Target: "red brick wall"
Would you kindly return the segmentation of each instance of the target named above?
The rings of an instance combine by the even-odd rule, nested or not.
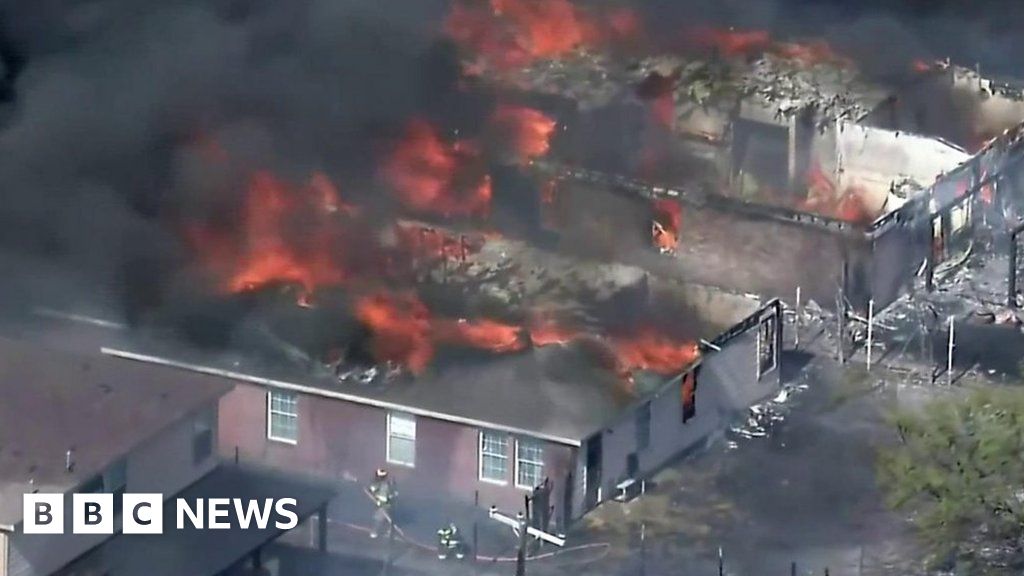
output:
[[[378,467],[387,466],[404,494],[425,497],[444,497],[472,503],[478,490],[480,506],[485,507],[494,504],[506,509],[520,510],[525,491],[515,488],[510,477],[507,487],[478,481],[478,428],[417,416],[416,464],[413,469],[386,463],[386,410],[318,396],[300,394],[298,401],[299,440],[295,445],[267,440],[267,390],[257,385],[240,384],[221,400],[219,422],[220,450],[225,457],[233,459],[236,448],[242,461],[254,461],[275,467],[314,473],[332,478],[355,478],[367,484]],[[554,496],[560,500],[564,489],[563,482],[573,465],[574,447],[545,443],[545,472],[555,484]],[[514,449],[510,441],[510,473],[514,467]],[[556,500],[556,512],[561,510]]]

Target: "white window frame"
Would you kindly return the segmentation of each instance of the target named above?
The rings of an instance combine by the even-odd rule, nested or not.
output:
[[[299,397],[298,393],[275,390],[268,390],[266,398],[267,400],[267,415],[266,432],[268,440],[293,445],[298,444],[298,421],[299,417],[298,404]],[[290,438],[273,435],[273,416],[275,414],[295,419],[295,438]],[[283,396],[294,397],[295,401],[295,409],[294,413],[279,411],[273,409],[273,394],[278,394]]]
[[[486,483],[503,486],[508,485],[509,459],[509,449],[510,439],[507,434],[499,432],[485,430],[481,430],[478,435],[478,480]],[[500,455],[496,454],[487,454],[488,457],[499,457],[504,459],[505,465],[505,474],[503,479],[488,478],[484,476],[484,439],[485,435],[494,435],[502,438],[504,442],[505,453]]]
[[[416,434],[417,424],[416,417],[410,414],[397,412],[388,412],[386,416],[386,462],[410,468],[415,468],[416,450]],[[413,450],[412,457],[412,462],[408,462],[397,460],[392,457],[391,449],[392,437],[394,435],[412,441]],[[406,419],[412,424],[412,435],[394,434],[392,427],[392,419],[397,418]]]
[[[544,457],[544,443],[538,440],[528,439],[516,439],[515,444],[515,452],[514,483],[516,488],[527,490],[533,490],[537,485],[524,485],[519,483],[521,462],[524,461],[520,456],[520,447],[523,442],[534,444],[540,447],[540,461],[536,461],[530,460],[526,462],[540,466],[541,474],[541,478],[538,478],[538,483],[543,480],[543,474],[545,466],[543,459]]]

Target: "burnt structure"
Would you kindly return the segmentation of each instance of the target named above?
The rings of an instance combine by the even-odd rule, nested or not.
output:
[[[645,105],[643,88],[653,78],[664,79],[663,95],[670,107],[672,140],[660,163],[670,167],[651,172],[635,168],[614,174],[602,164],[554,153],[552,161],[533,164],[541,182],[554,179],[558,192],[552,229],[564,235],[573,228],[568,216],[592,199],[610,195],[633,198],[636,208],[623,211],[616,229],[625,238],[643,238],[649,222],[634,217],[655,202],[677,203],[682,214],[677,251],[668,258],[655,256],[651,250],[617,248],[618,256],[642,262],[649,269],[739,291],[751,291],[792,301],[797,292],[824,307],[844,306],[865,314],[872,299],[877,312],[917,285],[930,289],[937,270],[966,252],[979,232],[987,236],[992,225],[1000,231],[1017,202],[1020,122],[1024,115],[1018,90],[962,68],[939,63],[898,86],[874,85],[837,62],[808,63],[767,55],[753,61],[649,59],[622,71],[612,58],[583,54],[558,65],[565,77],[574,66],[604,71],[597,85],[581,88],[537,65],[537,71],[518,72],[510,79],[498,73],[495,81],[575,99],[584,113]]]

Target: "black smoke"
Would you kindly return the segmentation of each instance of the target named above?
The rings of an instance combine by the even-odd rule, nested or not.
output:
[[[871,72],[882,75],[904,73],[910,60],[948,57],[965,66],[979,64],[989,75],[1024,76],[1024,67],[1016,56],[1024,49],[1024,35],[1019,33],[1024,23],[1024,4],[1011,0],[994,0],[975,2],[946,0],[639,0],[647,19],[660,35],[669,37],[695,24],[765,30],[781,39],[822,37]]]
[[[183,0],[5,0],[0,7],[0,261],[9,272],[0,281],[2,301],[12,305],[25,297],[103,300],[134,312],[162,305],[171,286],[190,283],[175,276],[176,264],[189,258],[172,223],[182,216],[237,207],[238,178],[259,167],[299,178],[321,169],[338,180],[346,194],[375,194],[368,171],[380,149],[375,142],[415,114],[447,118],[450,126],[472,126],[488,105],[458,90],[459,68],[453,48],[438,38],[447,0]],[[1024,5],[1006,0],[985,2],[794,0],[639,0],[635,3],[656,35],[670,36],[695,23],[771,30],[778,37],[823,35],[879,75],[904,67],[909,59],[950,56],[963,63],[980,63],[984,71],[1024,76],[1014,55],[1024,49]],[[233,159],[229,167],[213,172],[196,159],[196,141],[215,139]]]
[[[241,0],[168,2],[131,0],[53,0],[37,2],[8,2],[0,6],[0,187],[0,249],[10,274],[4,279],[6,301],[46,291],[46,297],[105,300],[138,309],[160,305],[176,263],[187,257],[173,224],[180,215],[231,206],[240,175],[261,168],[301,178],[318,169],[340,180],[367,178],[365,166],[377,151],[371,137],[428,108],[458,108],[444,103],[456,82],[454,54],[438,47],[435,32],[444,13],[444,2],[405,0],[383,3],[370,0]],[[201,141],[215,141],[232,160],[225,168],[210,168],[195,159]]]

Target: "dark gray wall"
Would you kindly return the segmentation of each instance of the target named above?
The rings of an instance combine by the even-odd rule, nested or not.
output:
[[[614,497],[616,485],[627,478],[627,460],[630,454],[637,453],[639,478],[648,477],[690,449],[698,446],[716,431],[721,430],[748,407],[774,394],[781,384],[778,356],[782,340],[781,306],[770,304],[747,319],[748,326],[719,345],[720,351],[707,350],[696,370],[695,416],[683,423],[681,377],[671,380],[649,399],[651,407],[650,442],[645,450],[637,450],[636,414],[645,402],[638,403],[627,415],[599,433],[603,444],[601,480],[603,501]],[[758,378],[757,369],[758,330],[761,320],[773,318],[777,327],[775,334],[776,368]],[[574,495],[574,518],[588,511],[582,481]],[[582,480],[587,446],[586,442],[577,453],[576,477]]]

